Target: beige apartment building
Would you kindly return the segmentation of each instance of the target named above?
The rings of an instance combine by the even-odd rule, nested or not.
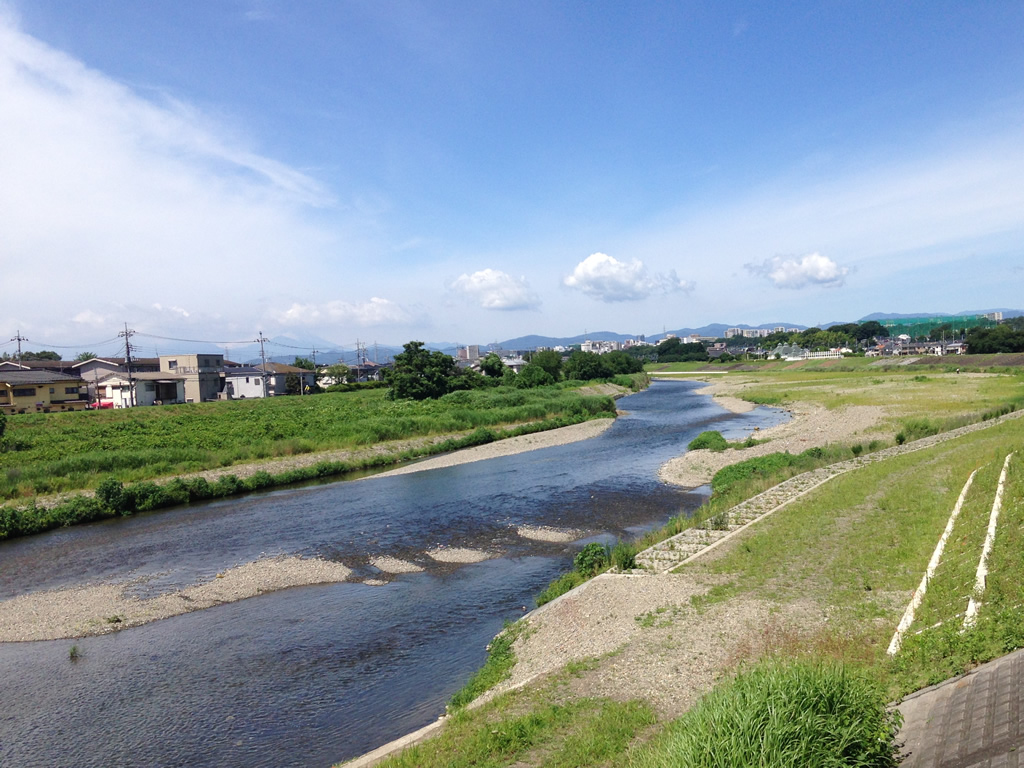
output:
[[[202,402],[217,400],[223,384],[224,362],[224,354],[210,353],[200,353],[196,354],[172,355],[160,355],[160,372],[182,376],[184,380],[184,393],[186,402]]]

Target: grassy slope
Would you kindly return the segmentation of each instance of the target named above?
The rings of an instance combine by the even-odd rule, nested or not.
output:
[[[766,520],[715,561],[688,565],[689,572],[716,585],[702,603],[743,594],[783,605],[811,600],[829,611],[830,624],[823,630],[779,632],[773,652],[780,658],[804,657],[837,659],[863,670],[894,696],[948,677],[969,666],[1024,644],[1024,563],[1019,556],[1024,546],[1024,430],[1018,420],[934,447],[861,469],[837,479]],[[1020,376],[951,379],[925,371],[926,380],[913,380],[922,372],[822,371],[809,378],[807,372],[766,370],[758,374],[754,395],[779,396],[780,384],[788,400],[810,400],[832,408],[843,404],[896,405],[899,419],[961,420],[1020,398],[1024,384]],[[478,711],[460,714],[457,729],[447,729],[445,739],[419,746],[414,759],[400,758],[385,765],[459,765],[453,754],[472,753],[486,765],[548,766],[565,736],[551,735],[544,744],[502,755],[473,746],[516,725],[525,712],[545,718],[562,702],[556,678],[552,684],[500,698]],[[929,622],[944,624],[908,638],[895,662],[884,655],[889,639],[925,567],[968,474],[980,467],[969,503],[949,545],[950,565],[939,571],[921,610]],[[1011,468],[1002,521],[991,558],[989,584],[977,631],[960,636],[958,616],[966,606],[955,572],[973,574],[999,467],[1008,451],[1019,451]],[[617,749],[600,757],[578,756],[573,766],[631,765],[640,758],[655,764],[670,764],[669,752],[652,757],[646,746],[670,750],[671,722],[648,727],[634,726],[632,738],[621,740]],[[747,496],[761,489],[761,484],[751,482]],[[929,626],[918,620],[913,630]],[[749,372],[734,375],[753,379]]]

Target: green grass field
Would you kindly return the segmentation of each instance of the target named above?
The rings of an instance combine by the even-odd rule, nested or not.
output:
[[[611,397],[588,395],[555,386],[528,390],[501,388],[453,393],[435,401],[389,401],[383,389],[356,392],[90,412],[9,416],[0,462],[0,499],[88,488],[109,476],[127,482],[227,466],[246,461],[336,449],[354,449],[399,440],[550,420],[569,424],[597,416],[613,416],[615,409]]]

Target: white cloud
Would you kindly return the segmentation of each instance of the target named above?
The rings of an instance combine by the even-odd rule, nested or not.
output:
[[[790,289],[801,289],[809,286],[838,287],[843,285],[846,277],[850,272],[849,268],[839,266],[835,261],[814,251],[798,259],[793,257],[785,258],[778,256],[766,260],[761,264],[744,264],[745,268],[753,274],[769,279],[777,288]]]
[[[60,341],[107,318],[116,326],[156,317],[195,320],[214,309],[254,334],[271,290],[286,295],[310,294],[310,286],[322,285],[334,253],[347,244],[344,233],[323,228],[323,208],[339,217],[330,194],[315,178],[250,149],[246,140],[189,105],[169,98],[144,96],[22,32],[10,15],[0,11],[0,217],[0,263],[4,264],[5,316],[11,323]],[[41,273],[46,275],[48,304],[35,299]],[[184,314],[185,304],[201,309]],[[123,315],[126,304],[138,314]]]
[[[452,282],[450,286],[451,290],[465,295],[485,309],[516,310],[536,308],[540,303],[539,298],[531,292],[524,277],[516,278],[502,271],[488,268],[469,274],[464,274]]]
[[[392,301],[374,296],[368,302],[356,303],[336,300],[320,304],[294,304],[286,310],[272,313],[274,318],[284,326],[314,326],[328,324],[363,327],[397,325],[406,324],[412,321],[412,314],[400,305]]]
[[[635,301],[645,299],[653,293],[663,293],[692,290],[693,285],[679,279],[674,270],[664,274],[649,275],[643,263],[635,259],[627,264],[603,253],[594,253],[579,263],[570,275],[564,278],[564,285],[576,289],[589,296],[608,302]]]

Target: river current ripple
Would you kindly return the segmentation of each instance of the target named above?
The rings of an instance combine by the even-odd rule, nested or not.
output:
[[[717,429],[733,440],[786,418],[770,408],[735,416],[693,392],[694,382],[654,382],[650,389],[618,401],[625,415],[598,437],[578,443],[425,472],[292,489],[93,524],[0,544],[0,600],[41,589],[141,578],[140,596],[181,588],[263,555],[290,554],[325,557],[355,569],[354,579],[381,579],[368,560],[378,554],[414,560],[427,570],[395,577],[381,587],[352,582],[285,590],[111,634],[74,641],[83,657],[70,661],[70,640],[0,644],[0,765],[16,767],[185,766],[324,766],[352,757],[431,722],[443,712],[445,702],[485,660],[485,646],[506,620],[519,618],[537,593],[568,566],[582,542],[634,536],[700,504],[705,495],[672,488],[657,481],[658,466],[683,452],[688,441],[704,429]],[[517,525],[547,525],[585,530],[588,538],[570,545],[528,541],[514,533]],[[499,555],[472,565],[435,563],[422,553],[438,545],[480,548]]]

